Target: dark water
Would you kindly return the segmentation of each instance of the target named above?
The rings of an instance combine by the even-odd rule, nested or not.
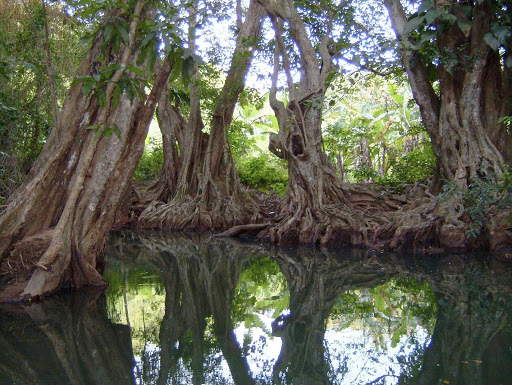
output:
[[[106,292],[89,291],[63,294],[40,303],[0,307],[0,384],[343,384],[512,384],[512,273],[509,267],[486,256],[397,256],[359,251],[320,252],[309,249],[273,249],[266,246],[188,235],[160,235],[124,233],[113,237],[107,250],[106,278],[111,284]]]

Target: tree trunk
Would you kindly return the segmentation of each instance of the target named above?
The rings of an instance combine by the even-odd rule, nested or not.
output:
[[[379,211],[386,210],[387,200],[383,204],[375,205],[376,194],[356,186],[349,186],[342,183],[329,163],[322,149],[322,115],[323,101],[326,89],[326,80],[332,68],[332,58],[327,47],[332,21],[329,14],[326,18],[328,27],[325,35],[321,37],[318,52],[314,49],[305,25],[291,0],[279,3],[265,0],[260,0],[273,22],[276,39],[276,46],[274,56],[274,69],[270,94],[270,102],[279,124],[279,133],[270,137],[269,149],[277,156],[286,159],[288,163],[289,177],[288,188],[275,222],[267,229],[260,233],[260,237],[269,237],[272,242],[283,244],[304,243],[327,245],[339,245],[372,246],[375,224],[384,220],[370,212],[364,219],[360,209],[370,207]],[[300,53],[301,79],[297,86],[292,80],[290,56],[287,52],[283,34],[284,22],[288,23],[289,33]],[[277,99],[277,80],[282,65],[288,82],[288,106]],[[322,59],[319,64],[318,57]]]
[[[202,132],[203,127],[197,86],[191,85],[191,106],[186,135],[179,147],[182,152],[182,164],[175,195],[167,202],[153,202],[139,217],[139,226],[147,228],[160,228],[198,230],[223,229],[250,222],[261,221],[260,206],[247,194],[243,192],[234,164],[227,139],[227,131],[231,123],[238,96],[244,87],[245,78],[252,58],[252,53],[260,34],[264,10],[257,2],[251,2],[237,39],[237,43],[230,68],[215,107],[209,135]],[[192,48],[194,43],[192,38]]]
[[[510,76],[510,65],[500,65],[498,52],[491,49],[484,38],[497,14],[497,2],[484,1],[471,6],[470,29],[462,30],[459,22],[455,23],[437,36],[437,48],[443,58],[437,66],[438,94],[429,78],[426,65],[418,52],[409,48],[413,39],[403,33],[408,22],[404,9],[399,0],[384,0],[397,37],[403,44],[401,51],[404,67],[408,75],[414,97],[420,109],[423,122],[430,136],[436,158],[440,176],[444,181],[452,182],[459,192],[468,191],[472,184],[481,180],[496,184],[502,180],[507,152],[500,152],[510,135],[497,122],[500,114],[511,109],[512,93],[503,87]],[[499,218],[490,220],[488,224],[483,224],[481,230],[489,235],[489,245],[483,235],[474,242],[467,234],[472,219],[468,217],[461,194],[457,194],[444,201],[432,201],[421,208],[411,210],[395,221],[395,234],[389,246],[394,247],[401,243],[418,244],[436,244],[443,248],[464,249],[470,247],[510,248],[512,229],[508,221],[510,210]],[[466,18],[460,3],[455,2],[447,9],[441,9],[462,19]],[[438,183],[442,179],[433,178]]]
[[[116,219],[116,215],[130,187],[130,180],[143,150],[144,141],[157,101],[169,75],[170,69],[168,63],[159,69],[152,91],[144,101],[136,98],[131,103],[125,95],[121,96],[117,108],[111,113],[111,99],[115,82],[122,77],[126,67],[116,70],[106,91],[107,107],[101,109],[96,98],[89,98],[83,94],[81,85],[71,86],[56,127],[50,136],[38,160],[32,169],[27,180],[10,199],[9,206],[0,220],[0,258],[8,279],[16,276],[17,284],[8,286],[1,295],[2,300],[17,300],[41,296],[63,286],[106,285],[98,271],[102,264],[101,257],[108,233]],[[97,72],[103,40],[100,32],[96,38],[89,52],[81,63],[78,74],[92,76]],[[132,17],[130,25],[130,45],[122,47],[118,54],[111,52],[119,64],[134,65],[138,55],[134,50],[139,17]],[[95,124],[120,127],[121,135],[102,135],[99,139],[88,127]],[[148,15],[151,10],[144,10],[144,1],[138,1],[132,12],[133,16]]]
[[[187,125],[186,121],[171,103],[169,86],[167,84],[158,102],[157,117],[158,122],[162,136],[163,162],[159,175],[155,181],[146,186],[135,187],[136,193],[136,201],[132,208],[142,207],[141,211],[150,203],[154,201],[166,202],[177,193],[178,179],[182,166],[182,158],[181,154],[178,150],[178,142],[183,146],[184,140],[184,132]]]
[[[414,97],[419,106],[424,124],[430,135],[442,176],[445,180],[454,182],[464,189],[481,176],[498,181],[503,173],[504,158],[496,146],[503,128],[496,125],[499,115],[503,110],[501,106],[510,104],[512,94],[509,89],[501,92],[501,100],[493,96],[501,87],[502,78],[506,77],[499,68],[498,52],[492,51],[484,39],[485,34],[489,32],[495,10],[488,0],[473,7],[473,18],[471,28],[467,35],[455,23],[437,38],[439,52],[456,55],[455,65],[438,65],[439,97],[435,92],[427,74],[425,65],[417,53],[407,48],[402,49],[403,62],[410,81]],[[398,0],[385,0],[398,40],[409,39],[403,34],[407,21],[405,11]],[[461,16],[458,3],[451,6],[450,13]],[[490,89],[485,84],[492,84],[494,89]]]

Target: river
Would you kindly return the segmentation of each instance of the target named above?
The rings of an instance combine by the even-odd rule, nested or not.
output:
[[[401,255],[351,249],[330,251],[307,248],[279,248],[264,244],[213,238],[207,235],[121,232],[112,235],[106,250],[104,274],[110,285],[106,291],[91,289],[78,292],[64,292],[41,302],[0,306],[0,384],[308,384],[476,384],[487,385],[512,384],[512,271],[510,265],[483,253],[456,255]]]

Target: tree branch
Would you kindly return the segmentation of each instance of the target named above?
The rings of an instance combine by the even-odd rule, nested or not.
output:
[[[440,101],[433,88],[429,80],[425,65],[418,54],[409,49],[402,48],[402,58],[405,69],[408,75],[413,95],[420,109],[424,124],[432,139],[438,142],[440,139],[438,131],[439,123]],[[384,4],[388,10],[397,39],[400,41],[407,38],[403,32],[408,21],[404,9],[399,0],[384,0]]]

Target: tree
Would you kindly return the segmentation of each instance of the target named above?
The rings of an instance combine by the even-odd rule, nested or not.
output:
[[[166,100],[160,106],[162,116],[161,123],[168,119],[166,126],[175,131],[175,138],[165,145],[164,152],[175,160],[172,166],[180,172],[166,180],[171,189],[164,198],[168,197],[168,202],[154,201],[139,217],[139,226],[153,228],[192,229],[196,230],[215,229],[224,229],[251,221],[257,221],[261,216],[260,209],[256,201],[243,191],[235,168],[227,138],[228,129],[232,121],[234,109],[239,96],[244,88],[245,79],[252,57],[252,53],[259,39],[264,11],[257,2],[250,2],[244,22],[239,18],[236,46],[225,81],[214,107],[208,134],[204,133],[199,91],[199,74],[196,66],[190,88],[190,112],[188,121],[181,116],[178,109]],[[189,9],[189,48],[193,53],[195,49],[196,10],[197,5]],[[179,162],[176,157],[176,150],[170,146],[180,147]],[[178,139],[178,146],[172,141]]]
[[[171,70],[168,60],[156,67],[153,86],[149,94],[143,95],[144,71],[150,71],[147,58],[141,56],[145,47],[142,42],[155,47],[155,41],[150,35],[156,10],[153,3],[138,0],[119,4],[117,8],[109,8],[106,3],[99,5],[105,16],[96,34],[92,36],[92,45],[80,65],[76,80],[70,88],[58,119],[58,124],[53,130],[26,181],[10,198],[8,207],[0,219],[0,261],[9,279],[16,278],[17,283],[2,292],[2,300],[16,300],[40,296],[55,290],[61,286],[106,285],[98,270],[102,266],[101,258],[108,233],[114,223],[129,190],[131,177],[143,150],[144,139],[157,102]]]
[[[279,133],[270,137],[269,149],[277,156],[285,159],[288,163],[289,181],[287,191],[276,219],[260,235],[280,244],[303,243],[328,245],[341,244],[370,246],[375,227],[384,221],[381,216],[367,213],[365,219],[361,219],[361,208],[374,207],[379,211],[386,211],[395,204],[388,199],[376,205],[376,194],[366,189],[342,184],[323,151],[322,116],[326,90],[336,71],[333,60],[337,56],[336,47],[344,44],[343,38],[336,38],[335,27],[344,21],[344,17],[350,14],[350,7],[343,2],[339,5],[331,3],[319,5],[298,3],[289,0],[282,2],[261,0],[272,22],[275,35],[274,64],[270,94],[270,102],[279,124]],[[278,99],[278,76],[284,71],[287,87],[287,104]],[[292,68],[300,70],[300,79],[297,83],[293,77]]]
[[[420,107],[424,124],[431,137],[441,174],[447,181],[453,181],[462,187],[466,187],[477,179],[483,177],[499,180],[504,170],[506,160],[511,160],[507,145],[512,139],[506,132],[504,124],[499,124],[499,119],[511,113],[512,92],[509,86],[512,78],[512,64],[510,55],[511,19],[507,12],[512,4],[506,1],[479,1],[473,4],[458,2],[443,2],[423,1],[418,11],[408,19],[400,1],[386,0],[385,4],[389,12],[397,37],[400,41],[404,67],[408,75],[415,99]],[[436,57],[428,56],[426,46],[434,50]],[[435,91],[434,82],[439,82],[439,92]]]
[[[510,142],[512,138],[499,118],[510,115],[512,98],[511,86],[512,68],[510,49],[512,30],[509,10],[512,4],[507,1],[480,1],[473,3],[423,1],[415,13],[408,18],[402,4],[396,0],[384,0],[395,32],[400,42],[400,50],[404,67],[409,79],[414,97],[420,108],[423,123],[431,139],[441,177],[464,193],[480,180],[499,183],[506,168],[506,161],[510,162]],[[441,244],[463,248],[467,243],[467,212],[459,194],[438,205],[423,212],[424,216],[430,213],[442,218],[442,223],[437,225]],[[510,209],[495,217],[486,230],[496,239],[510,237]],[[496,248],[496,242],[490,241]]]

